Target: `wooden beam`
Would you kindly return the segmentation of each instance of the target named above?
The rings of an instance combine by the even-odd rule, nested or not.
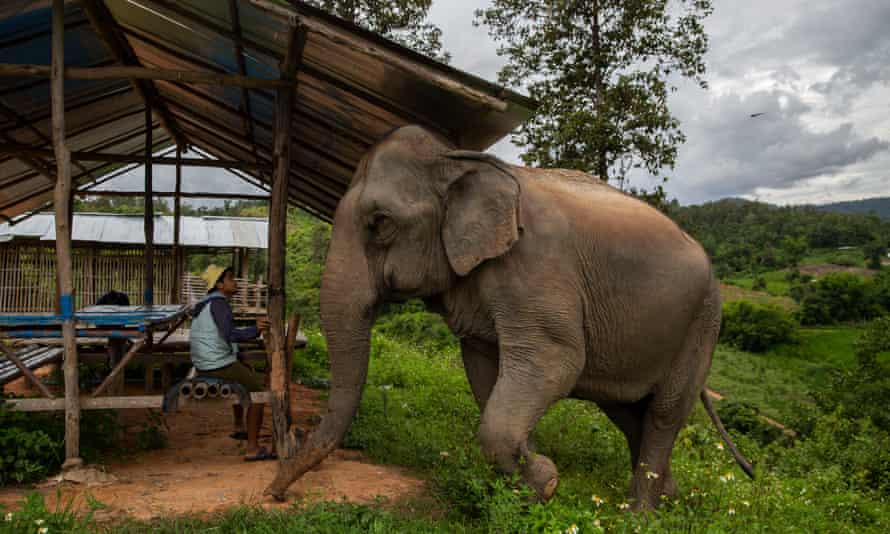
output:
[[[175,181],[174,204],[174,226],[173,247],[174,279],[172,285],[171,303],[180,303],[181,296],[182,260],[182,249],[180,244],[181,222],[181,202],[182,196],[181,192],[182,172],[182,147],[177,146],[176,153]]]
[[[291,136],[292,116],[296,90],[292,88],[278,89],[276,100],[276,123],[274,145],[275,171],[270,208],[269,236],[268,313],[270,324],[269,338],[266,345],[271,364],[270,376],[271,404],[273,419],[273,432],[280,461],[279,470],[286,461],[295,457],[298,445],[290,407],[290,388],[291,378],[288,373],[291,354],[287,354],[284,329],[285,305],[284,281],[288,183],[290,175],[291,155]],[[296,26],[289,31],[289,43],[281,69],[281,78],[287,80],[295,80],[303,55],[307,38],[306,27]]]
[[[119,373],[122,373],[125,367],[133,358],[145,344],[145,339],[140,339],[133,344],[128,351],[107,377],[104,380],[96,389],[92,394],[93,398],[99,397],[108,387]]]
[[[106,162],[119,163],[146,163],[145,155],[133,154],[119,154],[91,151],[75,151],[70,153],[71,160],[82,161]],[[264,164],[258,165],[250,162],[227,160],[217,160],[197,158],[182,158],[178,163],[184,166],[219,168],[253,170],[259,167],[269,167]],[[0,154],[11,154],[16,156],[47,157],[55,156],[52,150],[37,148],[12,141],[5,138],[6,143],[0,143]],[[150,161],[155,165],[176,165],[178,160],[174,157],[165,157],[153,156]]]
[[[0,348],[8,360],[12,362],[26,378],[38,388],[45,397],[51,399],[56,398],[47,387],[46,385],[42,383],[24,363],[18,358],[17,354],[2,341],[0,341]]]
[[[145,106],[145,123],[146,127],[145,135],[144,192],[144,224],[145,246],[144,279],[144,291],[143,304],[150,306],[154,303],[154,200],[152,196],[153,189],[152,140],[154,127],[151,106]]]
[[[190,83],[258,89],[277,89],[284,86],[293,86],[293,82],[289,82],[277,79],[250,77],[243,74],[222,74],[214,72],[205,72],[126,66],[108,66],[106,67],[66,67],[64,74],[65,79],[97,80],[114,79],[149,80],[161,80],[182,83]],[[50,76],[51,67],[46,65],[0,63],[0,77],[25,77],[46,78]]]
[[[65,461],[62,468],[73,468],[83,464],[79,451],[80,423],[79,382],[77,348],[75,336],[70,204],[72,187],[70,157],[65,141],[64,61],[64,35],[65,31],[64,12],[64,0],[52,0],[52,70],[51,85],[52,135],[57,166],[56,175],[56,185],[53,198],[55,211],[57,270],[60,312],[63,319],[62,331],[64,343],[64,356],[63,367],[65,394]]]
[[[132,409],[161,409],[163,404],[163,395],[145,395],[143,396],[85,397],[80,398],[81,408],[85,410]],[[65,409],[64,399],[32,398],[19,398],[17,399],[2,399],[2,405],[7,406],[14,411],[29,412],[52,411],[60,411]],[[268,392],[250,392],[251,402],[260,404],[268,402],[269,398]],[[203,399],[199,401],[186,401],[199,403],[212,402],[231,404],[239,404],[240,400],[236,397],[231,399]],[[184,404],[181,399],[180,405]]]
[[[233,27],[234,34],[239,38],[234,41],[234,49],[238,70],[239,76],[246,76],[246,62],[243,47],[241,43],[242,31],[241,33],[240,15],[238,5],[238,0],[229,0],[229,12]],[[253,125],[250,98],[247,87],[241,87],[241,115],[245,133],[251,142],[254,159],[257,164],[259,160],[257,141]]]
[[[508,102],[462,83],[426,65],[412,61],[381,47],[373,45],[347,31],[323,21],[301,13],[294,7],[282,5],[272,0],[247,0],[253,5],[282,19],[292,26],[299,23],[315,34],[320,35],[334,43],[379,60],[390,67],[425,81],[439,88],[458,95],[485,108],[504,113],[510,107]]]
[[[102,0],[80,0],[81,7],[96,32],[117,61],[124,66],[142,66],[126,39],[122,36],[118,25]],[[185,146],[187,141],[171,116],[152,81],[130,78],[130,82],[143,101],[146,107],[153,108],[158,115],[161,124],[178,146]]]
[[[46,144],[51,146],[53,143],[52,139],[34,126],[33,123],[29,122],[2,101],[0,101],[0,114],[2,114],[15,123],[17,128],[26,128],[29,130]],[[83,173],[89,175],[95,179],[89,171],[84,166],[79,163],[73,163]]]
[[[189,192],[153,192],[152,196],[157,198],[177,198],[212,199],[262,200],[270,200],[270,195],[227,193]],[[140,191],[87,190],[79,190],[74,193],[78,196],[121,197],[140,197],[144,196],[144,192]]]

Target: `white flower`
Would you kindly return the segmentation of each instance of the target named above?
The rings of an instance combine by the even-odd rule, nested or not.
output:
[[[602,498],[597,495],[593,495],[591,499],[596,505],[598,507],[605,503],[605,499]]]
[[[645,475],[647,479],[655,479],[659,478],[659,474],[651,471],[646,471]]]
[[[733,508],[729,508],[728,510],[728,514],[730,515],[734,515],[736,514],[736,510]]]
[[[750,507],[750,502],[746,500],[743,500],[742,503],[745,507]]]
[[[7,522],[11,522],[13,519],[13,514],[12,512],[8,512],[5,516],[5,521]]]
[[[601,523],[599,519],[595,519],[597,520],[594,520],[593,525],[596,527],[600,527],[601,525]]]
[[[441,451],[439,454],[441,458],[448,458],[449,456],[449,452],[445,451]]]
[[[716,448],[721,451],[724,450],[724,446],[723,443],[718,442],[716,445]]]
[[[618,509],[621,510],[627,510],[631,507],[630,506],[629,504],[625,502],[618,505]]]
[[[38,526],[42,525],[45,521],[42,519],[37,519],[36,521],[35,519],[35,524]]]
[[[727,483],[732,481],[735,480],[735,476],[732,472],[728,472],[725,474],[720,476],[719,479],[722,483]]]
[[[578,534],[579,530],[577,526],[578,525],[573,524],[564,532],[567,534]]]
[[[47,534],[49,529],[47,528],[49,527],[42,527],[37,530],[38,534]]]

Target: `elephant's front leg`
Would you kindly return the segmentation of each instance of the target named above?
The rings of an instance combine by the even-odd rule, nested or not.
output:
[[[540,499],[545,500],[551,498],[558,484],[558,472],[553,462],[545,456],[533,452],[529,446],[528,439],[537,422],[554,402],[568,395],[575,385],[582,368],[583,356],[569,348],[554,344],[536,347],[529,345],[506,344],[502,343],[501,347],[499,376],[484,409],[478,438],[486,456],[501,471],[507,474],[520,472],[524,480],[537,494]]]

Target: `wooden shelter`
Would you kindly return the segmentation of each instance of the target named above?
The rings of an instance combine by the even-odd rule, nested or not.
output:
[[[90,190],[121,164],[145,163],[145,198],[153,194],[152,165],[224,167],[239,172],[243,179],[269,192],[269,316],[272,326],[265,343],[271,359],[271,399],[277,447],[282,460],[293,456],[297,447],[290,422],[284,312],[284,247],[286,208],[290,203],[329,222],[363,154],[392,128],[417,123],[444,135],[462,149],[484,150],[529,117],[535,104],[523,96],[431,60],[298,1],[242,0],[78,0],[6,0],[0,4],[0,219],[15,223],[31,211],[54,204],[58,269],[59,313],[45,320],[60,328],[64,343],[65,399],[33,399],[30,409],[62,409],[66,412],[66,466],[79,465],[79,410],[146,406],[129,398],[102,397],[106,384],[130,358],[130,352],[92,396],[82,398],[78,390],[76,332],[80,323],[112,324],[112,320],[93,310],[74,312],[70,206],[73,196]],[[156,305],[130,317],[149,330],[172,316]],[[144,263],[154,263],[152,202],[146,202]],[[144,269],[145,303],[154,302],[153,269]],[[182,158],[185,148],[199,148],[211,158]],[[154,156],[165,147],[176,147],[176,156]],[[178,222],[173,253],[180,253]],[[176,206],[183,195],[177,179]]]

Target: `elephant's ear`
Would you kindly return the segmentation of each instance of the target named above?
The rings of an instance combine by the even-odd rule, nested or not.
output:
[[[448,184],[445,199],[445,212],[442,234],[445,249],[452,268],[460,276],[465,276],[483,261],[504,255],[519,238],[519,206],[520,186],[507,164],[487,154],[463,151],[454,151],[445,155],[456,162],[449,167],[455,175]]]

